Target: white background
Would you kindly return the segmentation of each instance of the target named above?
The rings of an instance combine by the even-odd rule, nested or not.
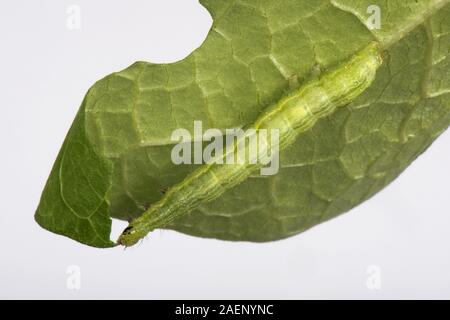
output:
[[[35,1],[11,0],[2,2],[0,9],[0,111],[0,136],[1,142],[0,175],[0,298],[57,298],[61,299],[102,298],[190,298],[233,298],[293,298],[450,298],[450,206],[448,202],[450,181],[450,131],[446,133],[396,181],[374,198],[346,214],[298,236],[283,241],[265,244],[233,243],[196,238],[169,231],[157,231],[141,245],[124,251],[120,248],[104,250],[91,248],[41,229],[34,221],[33,217],[42,190],[58,151],[86,91],[97,80],[110,73],[124,68],[137,60],[156,62],[172,62],[182,59],[202,43],[211,24],[211,15],[195,0],[114,1],[110,0],[81,1],[47,0]],[[72,3],[81,7],[81,30],[69,30],[66,26],[68,16],[66,10]],[[68,269],[72,265],[79,266],[81,273],[81,289],[72,291],[67,287]],[[380,274],[381,288],[374,290],[368,284]],[[123,227],[124,223],[114,223],[114,238]]]

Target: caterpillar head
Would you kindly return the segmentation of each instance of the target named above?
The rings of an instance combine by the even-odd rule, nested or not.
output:
[[[139,242],[139,240],[146,236],[146,232],[138,231],[140,230],[131,224],[126,228],[124,230],[117,241],[118,244],[123,246],[128,247],[132,246]]]

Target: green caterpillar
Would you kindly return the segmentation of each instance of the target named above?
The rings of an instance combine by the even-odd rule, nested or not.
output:
[[[277,130],[279,137],[279,145],[271,144],[271,138],[260,139],[258,146],[258,154],[274,154],[276,148],[282,149],[292,144],[301,133],[310,129],[320,118],[330,115],[339,107],[346,105],[352,101],[369,87],[375,78],[377,70],[383,62],[382,51],[378,43],[374,42],[353,56],[350,60],[316,80],[310,81],[265,110],[247,129],[253,129],[259,139],[263,135],[258,135],[259,130],[264,129],[268,131]],[[247,161],[242,163],[228,164],[222,164],[212,163],[203,165],[188,176],[180,183],[170,188],[160,200],[152,205],[142,216],[132,221],[118,239],[118,244],[126,246],[132,246],[154,229],[165,226],[177,217],[189,212],[205,202],[211,201],[249,177],[251,173],[261,168],[264,164]],[[236,154],[238,146],[243,142],[237,139],[228,153],[220,156],[229,157],[231,152]]]

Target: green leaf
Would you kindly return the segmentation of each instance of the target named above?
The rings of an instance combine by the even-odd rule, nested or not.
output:
[[[97,155],[85,134],[84,102],[66,138],[47,183],[38,209],[35,218],[38,223],[56,233],[65,235],[87,244],[99,247],[110,247],[115,244],[109,240],[109,234],[111,230],[111,221],[108,210],[109,202],[107,195],[111,185],[112,169],[111,162]]]
[[[109,239],[111,218],[127,219],[138,217],[150,204],[161,198],[161,190],[181,181],[195,166],[172,164],[170,154],[173,144],[170,139],[173,129],[184,128],[193,131],[194,119],[203,121],[204,130],[211,128],[222,129],[240,127],[252,122],[260,112],[291,88],[345,60],[372,41],[377,40],[387,48],[386,60],[371,88],[345,108],[320,121],[291,147],[281,152],[281,171],[275,176],[254,176],[216,200],[177,220],[168,227],[192,235],[230,240],[269,241],[292,236],[348,210],[372,196],[392,181],[450,125],[450,0],[385,1],[363,0],[302,1],[298,0],[205,0],[201,3],[212,13],[214,23],[204,44],[183,61],[166,65],[137,62],[125,70],[108,76],[98,82],[89,90],[52,171],[36,214],[36,220],[44,228],[93,246],[106,247],[113,245]],[[367,7],[377,4],[381,10],[381,30],[369,30]]]

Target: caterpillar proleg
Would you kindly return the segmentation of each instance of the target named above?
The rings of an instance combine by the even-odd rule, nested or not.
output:
[[[279,144],[276,148],[282,149],[293,143],[300,134],[312,128],[320,118],[330,115],[339,107],[346,105],[351,102],[368,88],[375,78],[377,70],[383,62],[382,53],[378,43],[374,42],[356,54],[348,61],[317,79],[309,82],[284,97],[261,113],[254,123],[246,127],[254,130],[258,136],[258,130],[265,129],[269,131],[277,129],[279,138]],[[170,188],[159,201],[155,203],[138,218],[132,221],[118,239],[118,243],[125,246],[132,246],[154,229],[165,226],[176,218],[193,210],[201,204],[212,200],[218,197],[226,191],[247,179],[254,171],[260,169],[263,164],[247,162],[243,163],[229,164],[204,164],[185,178],[182,182]],[[275,148],[269,138],[259,144],[258,153],[263,153]],[[235,151],[240,141],[235,141],[233,150]]]

